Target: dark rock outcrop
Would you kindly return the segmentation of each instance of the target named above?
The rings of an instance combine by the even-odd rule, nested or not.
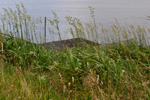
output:
[[[58,41],[56,41],[45,43],[39,44],[40,46],[54,50],[63,50],[69,48],[77,47],[81,47],[85,45],[85,44],[99,46],[97,45],[101,45],[97,43],[92,41],[81,38],[73,38],[75,39],[70,39]]]

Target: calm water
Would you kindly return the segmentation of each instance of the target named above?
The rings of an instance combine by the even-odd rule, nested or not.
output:
[[[31,16],[36,17],[36,18],[40,16],[44,19],[44,17],[48,17],[50,18],[54,15],[50,12],[55,11],[60,19],[60,28],[62,29],[61,32],[65,31],[65,27],[67,27],[67,23],[65,19],[65,16],[70,16],[79,18],[83,23],[87,22],[92,21],[92,20],[90,16],[90,12],[88,8],[88,6],[91,6],[95,8],[95,15],[96,23],[106,27],[110,25],[115,22],[114,18],[117,18],[118,21],[121,25],[127,23],[127,24],[131,24],[138,25],[138,24],[142,25],[146,27],[150,26],[150,20],[147,19],[147,16],[150,16],[150,0],[0,0],[0,12],[3,13],[2,7],[3,8],[5,8],[9,7],[15,9],[15,3],[20,3],[20,1],[22,1],[28,12]]]

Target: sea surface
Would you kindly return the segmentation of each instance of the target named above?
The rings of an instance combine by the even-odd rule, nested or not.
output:
[[[94,10],[95,16],[96,24],[102,26],[107,27],[111,25],[116,22],[115,21],[114,19],[115,17],[118,21],[120,25],[129,24],[136,25],[140,25],[145,27],[149,27],[150,25],[150,20],[146,17],[149,16],[150,16],[150,0],[0,0],[0,12],[3,13],[2,7],[3,8],[7,8],[9,7],[13,9],[17,9],[16,8],[15,4],[18,3],[23,2],[23,3],[29,14],[33,17],[37,18],[41,17],[44,21],[44,17],[53,18],[52,11],[56,12],[59,18],[60,22],[60,29],[62,36],[66,37],[63,34],[68,26],[65,16],[70,16],[78,18],[84,23],[91,21],[93,21],[90,14],[90,10],[89,10],[88,6],[91,6],[95,8]]]

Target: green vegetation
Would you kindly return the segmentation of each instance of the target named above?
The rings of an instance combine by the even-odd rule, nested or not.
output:
[[[86,23],[84,28],[84,26],[79,19],[70,17],[66,17],[67,20],[72,27],[68,29],[70,33],[74,37],[82,37],[96,41],[101,40],[102,46],[92,46],[87,44],[81,47],[76,47],[62,51],[54,51],[44,48],[30,42],[33,40],[36,30],[31,29],[36,26],[28,18],[32,19],[26,14],[25,16],[26,11],[22,3],[22,7],[24,8],[23,13],[18,9],[16,12],[11,10],[9,11],[15,12],[13,16],[9,12],[1,16],[2,25],[0,33],[0,100],[26,99],[33,100],[66,100],[70,99],[83,100],[112,100],[121,99],[125,100],[132,99],[148,100],[150,97],[150,49],[148,46],[148,34],[150,31],[150,29],[145,29],[139,26],[138,27],[130,25],[125,27],[118,24],[111,26],[111,29],[102,28],[101,34],[97,32],[97,27],[94,20],[94,24],[90,23]],[[57,25],[56,29],[59,37],[61,40],[61,35],[58,27],[59,27],[57,15],[54,12],[55,16],[55,20],[49,20],[52,25]],[[134,40],[129,43],[123,41],[136,38],[135,42]],[[17,14],[17,11],[20,11],[17,16],[21,16],[14,19],[15,14]],[[105,45],[114,42],[118,42],[117,44]],[[21,21],[17,21],[19,17]],[[51,28],[49,32],[53,32]],[[8,21],[8,14],[10,17]],[[95,34],[97,35],[95,39]],[[94,19],[93,15],[92,18]]]

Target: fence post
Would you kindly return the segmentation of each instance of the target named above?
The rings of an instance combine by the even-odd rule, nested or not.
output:
[[[46,44],[46,16],[44,19],[44,38]]]

